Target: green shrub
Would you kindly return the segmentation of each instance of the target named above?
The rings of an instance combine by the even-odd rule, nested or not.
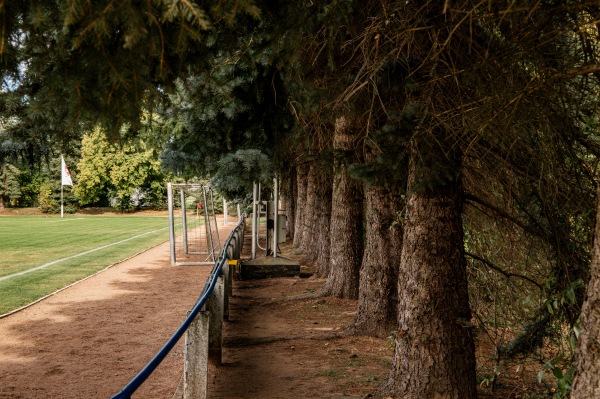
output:
[[[42,212],[47,213],[60,213],[60,203],[55,199],[53,191],[50,183],[46,181],[41,184],[39,190],[38,198],[39,208]]]

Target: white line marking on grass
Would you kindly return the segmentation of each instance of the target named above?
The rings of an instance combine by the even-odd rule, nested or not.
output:
[[[28,308],[40,302],[61,292],[78,284],[96,276],[104,272],[117,265],[127,261],[141,254],[159,246],[165,242],[162,242],[122,260],[118,261],[91,275],[83,278],[65,287],[59,289],[32,302],[15,309],[4,314],[0,315],[0,319],[4,318]]]
[[[81,217],[79,218],[70,218],[58,220],[54,220],[47,222],[50,223],[57,223],[71,221],[78,220],[82,220],[86,219]]]
[[[86,251],[72,256],[60,259],[47,263],[43,265],[12,274],[6,276],[0,277],[0,282],[7,280],[14,277],[22,275],[45,268],[58,263],[69,260],[92,253],[100,250],[132,240],[143,236],[161,231],[167,229],[168,227],[163,228],[140,234],[123,240],[109,244]]]

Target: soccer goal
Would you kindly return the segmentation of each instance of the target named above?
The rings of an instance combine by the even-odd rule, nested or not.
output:
[[[172,265],[213,265],[218,258],[221,248],[214,205],[212,188],[198,184],[181,184],[167,183],[170,236],[170,257]]]

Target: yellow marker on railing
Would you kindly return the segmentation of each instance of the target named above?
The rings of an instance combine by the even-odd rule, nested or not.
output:
[[[228,263],[231,266],[237,266],[238,262],[238,260],[229,260]]]

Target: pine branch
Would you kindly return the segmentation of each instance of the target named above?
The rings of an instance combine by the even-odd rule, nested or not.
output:
[[[493,264],[487,260],[469,252],[465,252],[465,255],[477,260],[492,269],[498,272],[503,275],[507,278],[516,277],[523,279],[537,286],[541,290],[543,289],[542,285],[530,278],[521,274],[508,272]]]
[[[159,22],[154,15],[153,15],[149,12],[145,12],[145,13],[156,25],[158,29],[160,35],[161,43],[161,52],[159,66],[159,76],[162,77],[162,73],[164,64],[165,44],[164,36],[163,33],[162,28]]]
[[[531,232],[531,229],[525,224],[514,217],[514,216],[510,215],[501,209],[493,205],[488,203],[481,199],[471,194],[465,194],[465,200],[474,203],[478,204],[486,208],[491,210],[498,215],[504,219],[508,220],[516,225],[525,231]]]

